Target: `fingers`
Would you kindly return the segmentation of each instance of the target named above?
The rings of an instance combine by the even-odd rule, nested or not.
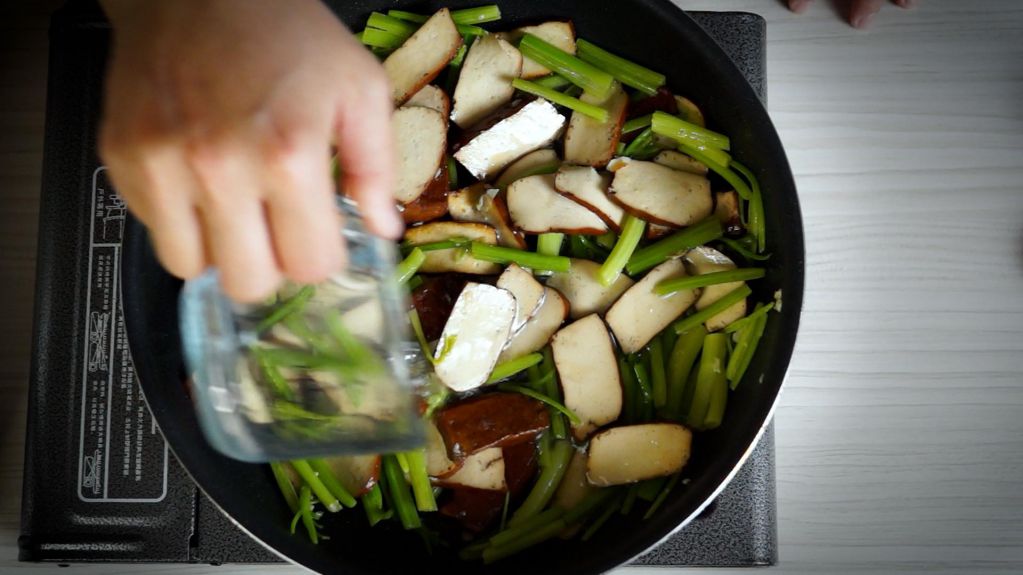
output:
[[[805,12],[808,7],[809,7],[813,0],[788,0],[787,4],[790,10],[795,13],[798,14]]]
[[[303,137],[294,144],[276,145],[267,159],[265,187],[270,228],[277,257],[286,276],[291,280],[302,283],[317,283],[342,267],[344,260],[343,243],[333,184],[331,180],[327,133],[319,137]]]
[[[170,147],[158,148],[139,156],[128,157],[123,153],[124,147],[110,142],[110,137],[104,137],[102,155],[116,190],[132,211],[148,228],[158,259],[170,273],[183,279],[190,279],[200,274],[207,264],[204,252],[202,234],[193,201],[197,184],[182,156]]]
[[[148,184],[150,201],[155,203],[145,219],[159,260],[170,273],[184,279],[191,279],[201,274],[207,264],[201,224],[193,201],[198,184],[181,154],[175,151],[168,150],[154,155],[150,160],[152,173],[159,174],[159,178],[152,178]]]
[[[347,85],[345,97],[339,102],[336,140],[341,178],[341,190],[357,202],[369,230],[381,236],[396,239],[402,234],[403,223],[395,207],[393,195],[394,146],[390,119],[392,110],[390,91],[382,71],[373,61],[360,74],[351,76],[359,79]]]
[[[211,259],[220,272],[220,283],[227,296],[241,302],[254,302],[270,295],[282,279],[271,240],[260,190],[262,186],[257,169],[258,163],[244,148],[225,145],[205,145],[190,150],[190,162],[201,184],[198,206]]]
[[[848,20],[853,27],[863,29],[869,27],[875,15],[880,9],[885,0],[853,0],[850,6],[850,10]]]

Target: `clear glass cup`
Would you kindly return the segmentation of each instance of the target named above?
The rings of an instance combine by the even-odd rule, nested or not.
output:
[[[180,322],[186,362],[191,376],[193,398],[204,434],[215,448],[233,458],[254,462],[296,459],[318,456],[397,452],[420,446],[424,440],[416,392],[418,374],[410,374],[410,367],[417,365],[418,349],[408,338],[405,291],[392,280],[397,254],[395,244],[366,232],[351,200],[338,200],[346,221],[343,233],[350,260],[344,271],[315,286],[285,286],[272,301],[254,305],[235,304],[222,292],[215,270],[185,283],[180,299]]]

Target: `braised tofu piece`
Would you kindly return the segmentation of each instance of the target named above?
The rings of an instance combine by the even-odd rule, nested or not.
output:
[[[556,174],[555,179],[555,187],[558,192],[589,209],[603,219],[608,226],[616,232],[620,231],[625,212],[620,206],[611,200],[608,194],[612,178],[611,174],[604,172],[599,172],[591,166],[562,165]]]
[[[450,99],[444,90],[432,84],[426,84],[405,103],[405,107],[416,106],[429,108],[437,111],[446,118],[450,115],[451,105]]]
[[[459,238],[493,245],[497,245],[497,235],[495,229],[487,225],[475,223],[441,221],[429,223],[406,229],[404,240],[412,245],[419,245]],[[499,273],[502,269],[500,265],[476,259],[459,248],[426,251],[424,262],[420,268],[420,272],[431,273],[456,272],[469,274],[484,275]]]
[[[569,307],[568,303],[557,290],[550,287],[545,287],[543,299],[539,307],[533,315],[520,330],[514,333],[499,358],[498,363],[508,361],[540,350],[547,344],[569,314]]]
[[[511,81],[518,76],[522,68],[523,58],[520,52],[512,45],[495,35],[489,33],[479,38],[473,43],[465,57],[453,95],[454,103],[451,119],[455,124],[463,128],[473,125],[511,100],[514,93]]]
[[[495,392],[482,394],[456,403],[439,410],[435,417],[437,427],[444,439],[450,457],[454,460],[461,460],[476,452],[492,447],[509,447],[532,440],[549,426],[549,412],[543,403],[516,393]]]
[[[494,185],[502,190],[516,180],[530,175],[534,175],[540,172],[549,173],[556,171],[561,164],[561,160],[552,148],[541,148],[527,154],[516,160],[501,172]]]
[[[394,106],[400,106],[426,85],[433,81],[452,59],[463,44],[463,40],[456,27],[447,8],[443,8],[434,14],[398,48],[384,60],[383,66],[391,85]]]
[[[554,274],[548,279],[547,286],[556,289],[562,293],[569,302],[572,318],[577,319],[595,313],[603,315],[621,295],[633,285],[634,281],[623,273],[609,286],[604,286],[596,275],[602,264],[582,259],[572,259],[570,268],[568,272]]]
[[[438,177],[445,159],[447,140],[447,121],[438,111],[422,107],[409,107],[396,110],[392,118],[397,157],[395,198],[403,204],[412,203],[422,195]],[[444,191],[447,186],[445,176]]]
[[[596,429],[614,421],[619,417],[622,406],[622,389],[613,346],[606,326],[599,316],[593,314],[580,319],[557,332],[551,342],[554,359],[563,392],[565,406],[572,410],[582,421],[572,427],[573,436],[580,442]]]
[[[669,226],[685,226],[698,222],[711,214],[713,205],[709,182],[705,177],[677,170],[652,162],[632,160],[616,170],[609,192],[611,198],[628,212],[646,221]]]
[[[592,211],[558,193],[555,187],[555,174],[529,176],[515,181],[507,188],[507,199],[509,212],[514,225],[525,232],[533,234],[556,232],[591,234],[601,234],[609,230],[607,224]]]
[[[604,107],[608,112],[608,119],[602,122],[579,112],[572,113],[564,140],[564,160],[569,163],[603,168],[614,155],[620,138],[623,124],[625,120],[629,99],[622,87],[616,83],[614,88],[606,97],[598,98],[584,92],[580,97],[582,101]]]
[[[644,347],[650,340],[681,315],[697,300],[697,290],[682,290],[666,296],[659,295],[654,290],[657,284],[665,280],[686,276],[685,267],[681,259],[670,259],[649,271],[641,280],[625,291],[606,314],[607,323],[611,328],[622,351],[626,353],[635,353]]]
[[[636,425],[620,426],[605,430],[595,435],[590,441],[587,465],[587,477],[590,484],[599,487],[627,484],[653,478],[671,475],[681,470],[689,459],[692,435],[684,426],[672,423],[650,423]]]

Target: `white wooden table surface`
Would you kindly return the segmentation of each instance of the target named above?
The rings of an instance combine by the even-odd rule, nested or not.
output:
[[[798,17],[769,0],[683,0],[686,9],[749,10],[767,17],[770,108],[796,174],[806,224],[807,288],[801,335],[777,418],[781,573],[1016,572],[1023,572],[1023,2],[928,0],[911,13],[887,7],[867,33],[848,28],[833,15],[829,0],[819,0],[809,13]],[[0,334],[0,572],[14,567],[19,516],[21,464],[31,321],[35,219],[38,200],[46,42],[44,16],[1,14],[0,65],[0,189],[4,195],[0,223]],[[77,566],[64,573],[173,573],[182,575],[299,572],[288,567]],[[44,572],[55,567],[19,566]]]

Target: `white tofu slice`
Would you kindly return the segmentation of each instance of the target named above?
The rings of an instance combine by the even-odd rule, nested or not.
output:
[[[615,427],[596,434],[590,441],[587,465],[587,478],[591,485],[603,487],[633,483],[647,479],[671,475],[681,470],[689,459],[692,435],[689,429],[675,423],[650,423]]]
[[[552,275],[547,281],[547,285],[560,291],[570,303],[571,318],[576,319],[595,313],[603,315],[622,294],[636,283],[625,274],[619,274],[618,278],[609,286],[604,286],[596,276],[601,264],[583,259],[572,259],[569,271]]]
[[[535,175],[536,171],[541,169],[553,172],[561,165],[561,161],[555,151],[550,148],[541,148],[525,155],[515,161],[504,170],[495,182],[495,187],[503,189],[516,180],[529,175]]]
[[[462,45],[463,41],[446,7],[435,13],[398,48],[384,60],[383,66],[391,85],[394,106],[400,106],[423,87],[431,82],[447,65]]]
[[[442,436],[431,418],[424,421],[426,444],[426,460],[427,472],[430,477],[446,477],[459,470],[460,464],[451,460],[448,454],[446,445]]]
[[[446,477],[433,480],[435,484],[446,487],[467,487],[486,490],[499,491],[506,491],[505,467],[502,448],[496,447],[482,450],[465,458],[460,468],[452,474]]]
[[[518,76],[522,67],[523,58],[518,49],[496,35],[488,34],[479,38],[473,43],[465,57],[453,96],[454,104],[451,119],[455,124],[463,128],[471,126],[511,100],[515,90],[510,83]]]
[[[565,119],[549,101],[542,99],[537,99],[528,103],[516,112],[500,121],[490,128],[481,132],[457,151],[454,156],[472,175],[481,180],[488,180],[516,159],[532,151],[550,144],[560,133],[565,123]]]
[[[653,158],[653,162],[666,166],[673,169],[703,176],[706,176],[708,172],[707,166],[701,162],[683,153],[673,150],[662,150]]]
[[[447,141],[447,122],[444,116],[435,110],[423,107],[405,107],[395,111],[392,117],[392,127],[395,139],[397,164],[395,198],[403,204],[411,203],[421,196],[435,178],[444,161]]]
[[[653,162],[632,160],[614,172],[614,178],[609,192],[613,200],[634,215],[648,221],[669,226],[686,226],[704,219],[713,211],[713,200],[707,178],[673,169]]]
[[[553,507],[568,510],[573,508],[584,500],[587,496],[597,490],[590,484],[587,478],[587,453],[582,450],[576,450],[571,459],[551,503]]]
[[[697,295],[696,290],[683,290],[667,296],[661,296],[654,292],[655,285],[667,279],[687,276],[681,259],[670,259],[649,271],[643,278],[624,293],[606,313],[606,320],[614,333],[620,347],[624,353],[633,353],[643,348],[651,339],[682,314],[695,302]]]
[[[604,123],[579,112],[572,113],[564,139],[564,157],[566,163],[604,167],[614,155],[619,141],[629,99],[622,87],[616,83],[614,89],[605,97],[599,98],[585,92],[579,97],[582,101],[600,106],[608,110],[608,119]]]
[[[699,247],[688,251],[684,258],[687,269],[691,275],[699,275],[736,269],[736,264],[721,252],[708,247]],[[722,329],[730,323],[746,315],[747,307],[745,298],[704,322],[707,330],[712,332]],[[732,291],[741,287],[746,282],[739,281],[707,286],[703,288],[695,304],[697,311],[705,308]]]
[[[530,176],[516,180],[507,188],[507,204],[511,219],[516,227],[527,233],[561,232],[583,234],[601,234],[608,231],[608,226],[600,217],[585,207],[558,193],[554,185],[556,176],[552,174]]]
[[[593,314],[580,319],[558,331],[552,339],[551,344],[554,358],[563,393],[565,405],[581,419],[580,424],[572,427],[573,436],[580,441],[584,440],[593,430],[618,419],[622,406],[622,391],[619,373],[610,336],[604,323],[597,314]]]
[[[438,361],[434,367],[436,376],[453,391],[462,392],[474,389],[484,384],[493,369],[502,350],[511,336],[511,328],[515,318],[516,305],[514,296],[506,290],[484,284],[468,282],[455,302],[450,316],[445,326],[436,351]],[[453,342],[445,355],[440,357],[444,347],[443,343],[454,337]]]
[[[448,194],[448,210],[455,221],[462,221],[484,223],[494,227],[496,231],[498,245],[519,249],[525,249],[527,245],[523,234],[514,228],[506,206],[496,189],[489,189],[482,183],[477,183]]]
[[[544,287],[544,297],[539,308],[520,330],[513,335],[499,358],[498,363],[508,361],[542,349],[549,341],[565,320],[569,312],[569,307],[568,303],[557,290],[550,287]]]
[[[508,290],[516,299],[516,313],[512,328],[513,334],[518,332],[539,308],[542,303],[545,293],[545,287],[536,280],[530,272],[513,263],[509,265],[499,277],[496,283],[496,287]]]
[[[497,245],[497,235],[495,229],[484,224],[464,222],[433,222],[406,229],[404,240],[413,245],[418,245],[458,238],[464,238],[474,241],[493,245]],[[457,272],[470,274],[485,275],[500,273],[502,267],[498,264],[475,259],[462,249],[452,249],[434,250],[426,252],[424,262],[420,268],[420,272],[431,273]]]
[[[608,193],[612,177],[611,173],[599,172],[592,167],[586,166],[564,165],[557,172],[555,180],[555,186],[558,192],[591,210],[600,217],[616,232],[620,231],[625,212],[619,205],[610,200]]]
[[[705,127],[705,119],[702,112],[696,104],[684,97],[676,95],[674,98],[676,102],[678,110],[678,116],[687,121],[701,127]]]
[[[437,111],[442,114],[445,118],[449,116],[451,105],[450,99],[443,89],[431,84],[426,84],[405,103],[405,107],[417,106],[429,108]]]
[[[576,51],[574,27],[571,21],[548,21],[538,25],[521,27],[502,34],[511,42],[516,45],[525,33],[529,33],[559,48],[564,51],[574,55]],[[549,74],[550,70],[528,58],[524,58],[521,74],[521,77],[526,79],[540,77]]]

